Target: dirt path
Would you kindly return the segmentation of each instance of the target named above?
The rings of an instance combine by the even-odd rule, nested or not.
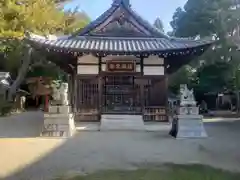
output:
[[[33,138],[35,134],[31,128],[34,128],[37,132],[40,114],[30,113],[31,121],[26,120],[25,125],[21,125],[17,123],[17,127],[13,128],[10,122],[2,122],[6,120],[0,120],[0,131],[4,131],[5,133],[0,132],[0,135],[6,134],[11,135],[11,138],[0,138],[0,178],[23,180],[37,180],[48,179],[65,174],[82,173],[95,171],[103,169],[126,169],[137,168],[141,166],[148,166],[160,164],[168,162],[184,164],[189,163],[198,163],[205,164],[224,169],[240,171],[240,155],[239,151],[240,147],[240,121],[232,122],[206,123],[206,128],[210,137],[205,140],[175,140],[168,136],[166,132],[79,132],[72,138],[67,140],[61,139],[49,139]],[[20,127],[24,128],[32,138],[14,138],[12,134],[18,135],[20,134],[24,137]],[[7,126],[8,128],[2,126]]]

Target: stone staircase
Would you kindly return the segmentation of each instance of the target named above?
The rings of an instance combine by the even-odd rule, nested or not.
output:
[[[127,131],[146,131],[145,126],[141,115],[102,115],[101,120],[100,131],[117,130],[122,131],[120,130]]]

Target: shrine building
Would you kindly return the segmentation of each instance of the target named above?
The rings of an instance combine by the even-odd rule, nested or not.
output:
[[[64,70],[69,76],[69,80],[70,100],[73,112],[75,113],[75,121],[101,121],[102,115],[111,114],[120,115],[124,114],[131,115],[141,115],[144,121],[168,121],[168,76],[197,56],[199,56],[210,47],[213,42],[212,39],[202,39],[196,40],[188,38],[178,38],[170,37],[154,27],[135,12],[132,8],[129,0],[114,0],[109,9],[85,27],[68,36],[60,37],[48,36],[48,38],[32,34],[28,35],[26,40],[34,49],[47,57],[49,61],[53,62]]]

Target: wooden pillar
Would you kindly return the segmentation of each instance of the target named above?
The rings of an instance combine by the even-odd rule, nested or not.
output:
[[[103,92],[102,88],[103,84],[102,83],[103,79],[101,75],[102,73],[102,58],[103,57],[99,56],[99,62],[98,66],[99,64],[99,68],[98,83],[98,108],[99,116],[99,120],[101,120],[102,108],[102,100]]]
[[[142,110],[142,115],[144,115],[144,111],[145,105],[144,101],[145,101],[144,86],[143,80],[144,81],[143,79],[144,75],[144,57],[141,56],[140,63],[141,74],[140,89],[141,106]]]
[[[71,77],[71,98],[72,112],[75,116],[77,112],[77,98],[78,100],[77,94],[77,90],[78,86],[77,81],[78,83],[77,79],[78,75],[77,77],[78,73],[78,58],[76,55],[74,59],[73,57],[73,63]]]
[[[165,101],[166,113],[167,117],[166,117],[168,122],[169,118],[168,117],[169,115],[169,111],[168,107],[169,109],[168,102],[168,94],[169,96],[168,89],[168,74],[167,70],[168,66],[168,60],[166,59],[164,59],[164,75],[165,89],[165,99],[166,97]]]
[[[45,96],[45,106],[44,111],[47,112],[48,112],[49,108],[49,95],[47,93]]]
[[[144,57],[142,55],[140,58],[140,63],[141,75],[144,76]]]
[[[72,103],[73,99],[72,97],[73,91],[72,90],[73,86],[72,81],[72,74],[71,74],[69,75],[68,76],[68,80],[67,78],[68,84],[68,97],[69,105],[71,106],[71,110],[73,113],[73,101]]]
[[[166,101],[167,106],[168,104],[168,97],[169,93],[168,92],[168,76],[166,73],[165,78],[165,87]]]
[[[35,98],[36,100],[36,107],[38,107],[39,103],[39,96],[37,94]]]
[[[102,85],[103,87],[102,82],[103,79],[100,75],[98,78],[98,91],[99,89],[98,98],[98,108],[99,110],[98,109],[99,112],[100,117],[102,113],[102,94],[103,96]]]
[[[72,76],[72,104],[73,108],[71,109],[73,109],[73,113],[76,113],[77,111],[77,98],[78,100],[77,93],[77,71],[75,70]]]

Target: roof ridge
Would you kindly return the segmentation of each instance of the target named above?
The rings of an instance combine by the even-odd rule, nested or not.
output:
[[[131,14],[134,16],[135,16],[136,19],[140,19],[140,21],[143,21],[142,25],[146,28],[149,28],[147,27],[146,26],[146,25],[148,26],[156,32],[159,33],[159,37],[160,35],[163,36],[165,38],[169,38],[169,36],[162,32],[151,24],[150,22],[143,18],[133,9],[129,7],[126,7],[126,8],[130,13]]]
[[[156,37],[157,38],[153,37],[121,37],[117,36],[119,37],[110,36],[106,37],[107,36],[103,37],[105,36],[79,36],[75,39],[99,39],[108,40],[108,39],[110,40],[115,39],[130,40],[157,40],[164,39],[165,41],[165,38],[159,37],[160,38]],[[73,38],[72,40],[74,40]]]
[[[90,32],[103,23],[120,8],[123,8],[124,12],[125,11],[131,16],[135,19],[135,21],[147,31],[152,35],[149,36],[155,37],[159,37],[168,38],[170,37],[156,28],[150,23],[145,19],[141,17],[138,13],[134,11],[131,7],[129,0],[113,0],[113,2],[110,8],[103,13],[96,19],[91,22],[86,26],[78,31],[77,31],[70,36],[70,39],[75,37],[77,36],[88,35],[89,31]]]
[[[121,4],[124,4],[128,6],[131,6],[130,1],[131,0],[113,0],[112,6],[117,5],[117,6]]]
[[[98,17],[83,28],[73,33],[70,37],[70,38],[75,37],[79,35],[83,35],[89,32],[89,29],[93,29],[100,25],[102,22],[103,21],[105,21],[109,16],[110,18],[110,15],[116,11],[118,6],[115,6],[112,4],[113,5]],[[99,20],[103,19],[102,21]],[[97,24],[94,24],[95,23]]]

